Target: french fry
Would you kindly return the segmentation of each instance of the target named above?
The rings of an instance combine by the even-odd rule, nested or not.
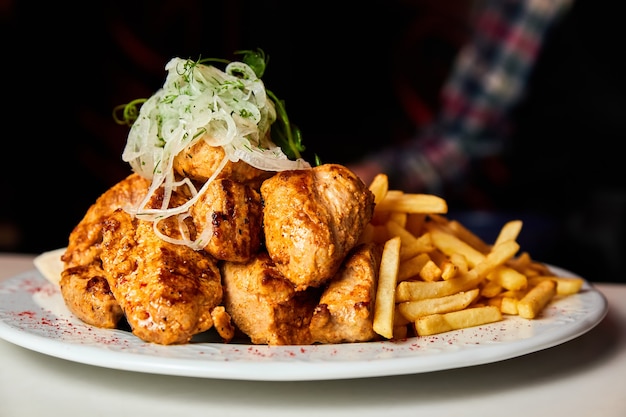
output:
[[[435,249],[430,233],[424,233],[411,242],[401,246],[400,256],[402,261],[412,258],[418,254],[426,252],[430,252]]]
[[[392,220],[388,220],[385,224],[389,236],[393,237],[394,236],[399,236],[401,239],[402,245],[409,245],[414,243],[417,238],[411,233],[398,223]]]
[[[479,237],[464,226],[459,222],[455,220],[451,220],[447,225],[454,234],[456,236],[460,239],[468,244],[472,247],[480,252],[485,253],[489,252],[491,246],[486,243]]]
[[[398,211],[408,213],[447,213],[448,209],[446,201],[438,196],[427,194],[403,194],[405,193],[397,194],[388,192],[383,200],[377,204],[375,210],[386,211]]]
[[[469,291],[461,292],[448,296],[398,303],[398,310],[400,314],[410,321],[414,321],[423,316],[439,313],[444,313],[461,310],[465,308],[479,296],[479,291],[477,288]]]
[[[451,262],[447,261],[441,266],[441,279],[448,280],[451,278],[454,278],[459,270],[457,266]]]
[[[489,274],[488,278],[492,281],[498,284],[506,290],[518,290],[526,288],[528,283],[527,277],[523,274],[514,269],[507,267],[503,267],[494,268],[494,271]]]
[[[516,270],[522,273],[530,266],[532,260],[528,252],[522,252],[520,255],[507,261],[507,265]]]
[[[481,298],[484,300],[486,299],[486,305],[494,306],[500,309],[501,309],[502,301],[503,297],[499,295],[489,298]]]
[[[584,283],[584,279],[577,277],[566,277],[544,276],[535,276],[528,279],[528,284],[531,286],[536,286],[540,282],[544,280],[550,279],[556,281],[556,295],[571,295],[580,292]]]
[[[544,264],[531,260],[528,266],[524,269],[524,273],[528,276],[534,276],[545,275],[547,276],[554,275],[550,270],[548,266]]]
[[[374,200],[375,204],[379,204],[385,197],[388,191],[388,176],[382,173],[378,173],[373,179],[370,184],[368,188],[372,192],[374,196]]]
[[[457,269],[457,275],[462,274],[464,274],[468,272],[468,266],[466,258],[462,255],[460,254],[454,253],[449,256],[449,258],[450,262],[454,264]]]
[[[476,275],[467,274],[462,276],[457,277],[444,281],[445,280],[431,282],[419,281],[405,281],[398,283],[396,291],[396,302],[400,303],[408,301],[414,301],[432,298],[436,298],[450,295],[476,288],[483,278]]]
[[[517,305],[519,301],[526,293],[526,291],[504,291],[498,295],[488,300],[488,304],[497,306],[503,314],[512,315],[517,315],[518,313]]]
[[[431,259],[427,253],[421,253],[421,254],[400,263],[397,281],[399,282],[415,277],[417,277],[424,266]]]
[[[495,269],[503,264],[514,255],[519,249],[519,244],[514,241],[507,241],[493,247],[490,253],[479,263],[471,270],[467,274],[475,274],[480,277],[485,277]]]
[[[430,222],[444,228],[449,232],[451,232],[450,228],[448,227],[449,223],[449,221],[447,217],[441,214],[435,213],[428,213],[428,218]]]
[[[523,224],[521,220],[514,220],[506,223],[501,229],[494,243],[496,245],[503,242],[507,240],[516,240],[522,228]]]
[[[552,299],[556,294],[556,282],[553,280],[544,280],[539,282],[536,286],[529,290],[527,294],[517,303],[517,310],[520,317],[532,319],[539,315],[543,309]]]
[[[496,280],[488,280],[483,286],[481,290],[481,296],[488,298],[492,298],[498,296],[502,291],[502,285]]]
[[[452,312],[440,314],[433,314],[418,318],[414,323],[415,331],[418,336],[426,336],[466,328],[473,327],[502,320],[502,314],[499,308],[494,306],[485,306],[481,307],[469,308]]]
[[[383,249],[379,270],[378,284],[375,303],[373,322],[373,328],[375,332],[384,337],[389,339],[393,338],[394,324],[396,283],[399,267],[399,257],[401,241],[400,237],[393,237],[386,242]]]
[[[437,281],[441,279],[442,271],[436,263],[429,259],[420,271],[419,277],[428,282]]]
[[[519,300],[518,298],[510,297],[504,296],[506,297],[502,297],[500,308],[501,312],[504,314],[513,315],[517,315],[518,313],[518,306]]]
[[[427,225],[426,227],[430,234],[433,245],[444,253],[449,256],[453,254],[460,254],[466,259],[468,266],[473,267],[484,260],[485,255],[453,234],[447,233],[438,228]]]
[[[401,212],[392,211],[389,215],[389,221],[395,222],[396,223],[401,226],[404,230],[408,230],[406,228],[406,224],[408,215],[407,213]]]
[[[440,275],[442,279],[446,280],[452,278],[456,275],[458,271],[458,267],[453,263],[450,260],[447,256],[438,250],[436,249],[428,253],[433,262],[438,266],[441,271]]]
[[[533,260],[527,252],[518,253],[520,247],[517,241],[523,225],[522,220],[512,220],[504,224],[494,242],[486,242],[459,222],[446,218],[447,202],[436,196],[424,194],[411,194],[389,189],[388,178],[381,174],[369,186],[375,197],[374,216],[360,239],[384,244],[387,261],[381,262],[374,318],[376,332],[386,338],[401,338],[411,334],[419,336],[444,332],[501,320],[504,313],[534,320],[557,295],[566,296],[580,292],[584,282],[583,278],[555,276],[547,265]]]
[[[441,268],[441,277],[443,280],[447,280],[452,278],[456,276],[459,270],[457,266],[453,263],[449,261],[444,261],[440,268]]]

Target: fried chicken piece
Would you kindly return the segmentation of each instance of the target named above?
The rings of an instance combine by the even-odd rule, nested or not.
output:
[[[201,183],[205,182],[217,171],[225,156],[225,152],[221,146],[219,147],[210,146],[205,140],[199,140],[189,146],[181,152],[174,158],[173,165],[174,171],[181,176],[187,177]],[[261,170],[250,165],[242,160],[235,162],[228,160],[217,178],[228,178],[237,182],[251,184],[256,190],[263,180],[273,175],[273,172]]]
[[[346,167],[336,164],[324,164],[311,169],[283,171],[264,181],[261,187],[261,193],[264,203],[264,231],[267,250],[278,270],[300,290],[310,286],[317,287],[325,283],[336,274],[345,256],[356,244],[363,230],[372,217],[374,208],[374,195],[358,177]]]
[[[320,301],[314,312],[310,326],[313,342],[326,343],[363,342],[375,339],[377,335],[373,328],[373,318],[377,284],[378,271],[382,254],[382,250],[379,245],[372,243],[359,245],[347,256],[338,273],[329,284],[320,297]]]
[[[221,266],[224,288],[224,306],[231,315],[236,327],[247,335],[253,344],[284,345],[308,345],[312,343],[309,326],[313,311],[319,299],[319,294],[316,290],[296,291],[293,284],[284,278],[272,262],[266,252],[262,251],[247,263],[238,263],[226,262]]]
[[[198,234],[208,233],[208,241],[204,249],[206,251],[217,259],[238,262],[248,261],[260,249],[262,238],[262,224],[263,208],[259,192],[247,185],[228,179],[216,179],[209,184],[207,189],[193,206],[190,211]]]
[[[106,280],[100,258],[102,247],[102,236],[103,220],[116,210],[128,204],[138,203],[147,193],[149,181],[136,174],[132,174],[103,193],[90,207],[82,219],[74,228],[70,234],[67,248],[61,257],[64,266],[59,283],[62,296],[70,311],[87,324],[103,328],[114,328],[123,316],[122,311],[114,297]]]
[[[123,210],[117,210],[104,221],[102,251],[101,255],[102,263],[111,290],[119,303],[134,334],[145,341],[166,345],[187,343],[194,335],[207,330],[213,326],[212,312],[222,301],[223,291],[220,274],[216,260],[202,251],[196,251],[186,246],[169,243],[157,236],[153,229],[153,223],[133,218]],[[167,223],[177,221],[167,218],[159,226],[166,228],[165,233],[172,236],[177,229],[177,225]]]

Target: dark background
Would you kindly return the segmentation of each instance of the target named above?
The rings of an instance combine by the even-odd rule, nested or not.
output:
[[[415,135],[437,109],[437,94],[457,50],[469,32],[465,22],[472,2],[403,0],[361,2],[215,1],[91,1],[77,4],[20,0],[0,0],[3,105],[2,162],[0,166],[0,250],[36,253],[65,246],[69,233],[98,195],[131,172],[121,158],[128,128],[114,124],[111,114],[113,107],[139,97],[148,97],[163,84],[166,64],[173,56],[235,58],[233,51],[261,47],[270,57],[264,84],[286,102],[290,117],[302,130],[308,158],[315,153],[325,162],[351,163],[369,152]],[[522,103],[514,110],[513,151],[493,161],[483,161],[470,179],[486,198],[465,200],[450,194],[450,206],[460,211],[488,209],[511,213],[540,213],[532,240],[541,259],[576,271],[595,281],[624,281],[624,244],[626,207],[624,161],[620,148],[625,138],[626,81],[624,77],[622,16],[617,11],[618,2],[584,0],[575,2],[571,12],[551,32]],[[571,239],[561,238],[549,221],[560,213],[571,218],[569,224],[582,243],[571,246]],[[586,207],[583,214],[568,214],[574,205]]]

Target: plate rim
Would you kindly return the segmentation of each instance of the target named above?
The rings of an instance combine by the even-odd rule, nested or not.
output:
[[[602,321],[608,312],[607,298],[589,282],[585,280],[582,293],[567,297],[576,297],[586,293],[595,298],[597,308],[585,314],[584,319],[573,321],[558,332],[547,332],[528,338],[491,344],[478,343],[476,347],[464,346],[461,350],[461,360],[457,359],[458,351],[446,351],[431,355],[392,357],[350,361],[334,360],[297,360],[299,351],[316,349],[322,352],[340,349],[344,346],[371,348],[378,346],[391,351],[396,347],[406,347],[418,338],[412,338],[395,341],[366,342],[335,345],[275,346],[261,345],[236,345],[264,353],[280,352],[294,355],[295,360],[285,361],[271,359],[267,360],[240,360],[228,361],[204,360],[200,361],[187,358],[169,358],[107,349],[100,346],[86,345],[48,338],[8,324],[0,316],[0,338],[27,349],[50,356],[75,362],[105,368],[154,374],[219,379],[257,381],[307,381],[363,378],[414,374],[439,371],[497,362],[536,352],[565,343],[590,331]],[[33,269],[0,281],[0,287],[33,276],[44,285],[53,285],[38,270]],[[159,349],[183,349],[189,345],[171,346],[160,346],[137,340],[137,344]],[[194,344],[211,350],[228,344],[208,342]],[[579,276],[565,269],[549,265],[558,275]],[[121,330],[99,329],[83,324],[98,331],[113,332],[134,336]],[[460,331],[448,332],[454,334]],[[4,309],[0,304],[0,311]]]

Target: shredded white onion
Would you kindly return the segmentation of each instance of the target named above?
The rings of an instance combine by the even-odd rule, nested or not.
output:
[[[183,244],[198,250],[206,246],[211,232],[209,224],[195,240],[190,239],[184,220],[189,214],[189,210],[227,163],[242,160],[254,167],[268,171],[276,171],[311,168],[310,164],[302,159],[290,160],[278,146],[271,142],[269,132],[276,118],[274,103],[268,97],[263,83],[246,63],[234,62],[227,65],[224,71],[209,65],[203,65],[188,59],[174,58],[164,67],[168,72],[164,85],[141,106],[137,119],[131,127],[122,158],[131,165],[133,171],[152,181],[147,195],[137,206],[126,208],[129,213],[143,220],[154,221],[154,231],[164,240],[178,244]],[[189,179],[177,180],[173,168],[173,160],[181,151],[200,140],[205,140],[209,145],[223,148],[225,157],[212,177],[197,191]],[[177,215],[182,239],[175,239],[164,235],[157,229],[158,221]],[[193,197],[179,207],[168,207],[172,194],[179,186],[187,186]],[[147,204],[156,192],[162,188],[164,192],[163,202],[160,208],[148,208]]]

